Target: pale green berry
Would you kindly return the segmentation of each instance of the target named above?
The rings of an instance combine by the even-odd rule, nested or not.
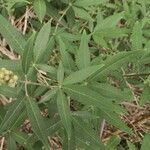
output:
[[[8,81],[10,79],[9,75],[6,75],[4,78],[5,81]]]
[[[1,71],[5,71],[7,69],[5,68],[1,68]]]
[[[11,87],[15,87],[15,84],[13,83],[9,83],[8,86]]]
[[[4,72],[7,76],[8,74],[9,76],[10,72],[9,70],[5,70]]]
[[[0,79],[3,79],[4,77],[4,73],[2,72],[0,72]]]
[[[9,80],[9,84],[11,84],[15,82],[13,81],[15,80],[11,79]]]
[[[14,81],[17,81],[18,80],[18,76],[16,75],[14,75],[13,78]]]

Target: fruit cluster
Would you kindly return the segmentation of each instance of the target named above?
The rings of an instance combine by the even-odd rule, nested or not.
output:
[[[0,71],[0,85],[4,85],[2,84],[7,85],[11,87],[15,87],[16,83],[17,83],[18,77],[19,76],[15,75],[14,74],[12,71],[8,70],[5,68],[1,68]]]

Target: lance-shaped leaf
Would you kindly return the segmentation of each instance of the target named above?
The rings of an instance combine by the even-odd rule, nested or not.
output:
[[[117,13],[105,18],[105,19],[100,22],[102,23],[97,24],[97,25],[94,30],[96,31],[99,30],[107,28],[111,28],[116,26],[120,19],[121,20],[124,16],[124,12],[120,12],[122,13]]]
[[[124,91],[120,89],[110,85],[111,84],[103,83],[94,82],[92,85],[90,85],[92,88],[93,89],[99,93],[101,95],[107,98],[113,98],[115,100],[119,101],[128,100],[130,101],[133,97],[132,98],[132,94],[129,90],[125,91],[124,89]]]
[[[57,98],[57,102],[58,112],[60,116],[61,120],[68,135],[68,139],[71,139],[71,131],[72,133],[71,129],[72,131],[71,127],[72,129],[71,122],[70,114],[69,105],[67,99],[65,95],[62,91],[63,90],[59,90],[58,93]]]
[[[5,111],[4,106],[1,105],[0,108],[0,125],[1,123],[2,122],[6,112]]]
[[[42,96],[40,101],[38,102],[41,103],[42,103],[50,101],[56,94],[58,90],[58,88],[53,88],[55,89],[52,89],[48,91]]]
[[[29,38],[25,47],[25,49],[23,53],[22,62],[22,67],[25,74],[27,74],[28,70],[31,65],[31,63],[33,60],[33,46],[35,37],[35,33],[34,32],[30,38]]]
[[[142,31],[142,27],[141,23],[137,22],[136,22],[133,28],[132,35],[131,36],[132,50],[142,50],[142,44],[143,40],[142,33],[143,35]]]
[[[84,86],[76,85],[68,85],[70,86],[65,86],[63,87],[64,91],[74,99],[78,101],[83,104],[87,105],[91,105],[100,109],[100,110],[103,114],[106,119],[114,125],[119,128],[127,132],[129,132],[130,131],[128,127],[120,120],[117,114],[118,112],[123,111],[118,107],[116,107],[116,105],[112,103],[113,102],[109,99],[105,99],[107,98],[103,97],[98,93]],[[114,109],[114,110],[112,109],[113,107]]]
[[[16,142],[12,136],[11,134],[10,134],[7,140],[8,144],[7,142],[7,149],[10,150],[16,150],[17,148]]]
[[[89,38],[89,37],[86,33],[86,31],[84,31],[81,38],[81,41],[79,49],[77,53],[76,60],[77,65],[79,69],[82,69],[87,67],[90,66],[90,53],[88,44]]]
[[[53,121],[52,123],[52,119],[49,125],[46,130],[47,131],[47,135],[49,135],[49,136],[54,134],[54,133],[60,129],[61,129],[62,125],[62,122],[60,120],[56,121]]]
[[[7,42],[18,54],[22,54],[23,53],[26,42],[25,40],[19,31],[17,31],[17,29],[11,25],[9,21],[7,21],[1,14],[0,17],[0,32],[4,38],[5,38]]]
[[[38,64],[41,60],[42,59],[43,59],[45,51],[47,50],[46,47],[47,49],[48,40],[49,42],[49,37],[51,29],[51,23],[49,20],[49,22],[43,25],[43,26],[39,32],[35,41],[35,44],[33,49],[34,55],[34,60],[37,64],[38,61]]]
[[[77,7],[74,6],[72,7],[75,13],[75,16],[80,17],[78,18],[84,19],[88,21],[93,21],[93,18],[90,16],[89,12],[84,9],[80,7],[81,8]]]
[[[62,85],[64,78],[64,68],[62,62],[60,61],[57,72],[57,79],[60,85],[61,83]]]
[[[33,4],[34,10],[40,21],[42,22],[43,19],[46,13],[46,5],[45,0],[34,0]]]
[[[83,120],[76,117],[73,117],[73,123],[75,131],[76,141],[77,145],[81,146],[81,142],[84,147],[81,148],[91,147],[93,149],[101,149],[105,150],[105,148],[101,141],[99,139],[98,133],[97,135],[94,130],[85,122]]]
[[[18,143],[25,148],[30,149],[28,150],[33,150],[33,146],[34,142],[36,142],[33,137],[32,140],[29,135],[25,133],[18,131],[12,131],[11,134],[12,138]]]
[[[126,65],[124,64],[128,62],[133,62],[137,60],[136,58],[145,54],[146,51],[142,51],[142,53],[140,49],[139,51],[122,52],[121,52],[109,58],[104,62],[103,61],[104,65],[104,66],[92,76],[90,80],[96,80],[101,78],[102,79],[103,77],[107,77],[107,74],[112,73],[110,72],[119,68],[121,69],[122,65]]]
[[[5,85],[1,85],[0,88],[0,94],[5,96],[8,97],[15,98],[17,96],[17,92],[18,92],[17,88],[15,88],[9,87]]]
[[[61,38],[59,36],[59,43],[60,47],[61,59],[64,67],[70,71],[74,69],[75,67],[74,61],[73,60],[70,55],[67,51],[66,45],[65,44]]]
[[[43,117],[41,115],[40,110],[38,106],[34,100],[33,98],[27,97],[26,98],[26,105],[27,113],[31,123],[32,128],[34,132],[39,139],[40,140],[41,140],[46,150],[49,150],[50,148],[50,143],[49,145],[46,131],[46,127],[44,123]]]
[[[99,5],[107,2],[109,0],[76,0],[74,4],[75,6],[82,7],[87,7],[93,5]]]
[[[19,117],[22,112],[24,108],[24,104],[23,100],[16,100],[9,108],[0,126],[0,133],[5,132],[3,131],[9,130],[16,121],[18,117]]]
[[[64,81],[63,83],[64,85],[77,83],[80,82],[81,82],[89,77],[99,70],[99,69],[103,67],[103,65],[97,65],[89,67],[88,67],[75,72],[74,72],[67,77]]]
[[[2,59],[4,60],[0,60],[0,68],[2,68],[3,67],[8,69],[9,70],[19,72],[17,71],[22,71],[21,67],[22,69],[21,62],[20,60],[6,60]]]

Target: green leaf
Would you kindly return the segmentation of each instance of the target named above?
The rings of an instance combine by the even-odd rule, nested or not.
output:
[[[93,5],[98,5],[106,3],[108,0],[76,0],[74,4],[75,6],[82,7],[87,7]]]
[[[38,106],[35,102],[33,98],[27,97],[26,100],[26,107],[29,119],[30,119],[31,125],[34,132],[38,138],[40,140],[41,140],[44,145],[44,146],[46,149],[47,150],[51,149],[50,148],[50,144],[48,143],[47,132],[46,134],[46,129],[43,118],[41,115],[40,110]]]
[[[18,30],[9,23],[11,22],[8,22],[1,14],[0,17],[0,32],[4,38],[5,38],[7,42],[14,50],[16,52],[19,54],[22,54],[23,53],[26,42],[22,35],[19,31],[16,31]]]
[[[34,0],[33,4],[34,10],[40,21],[42,22],[43,19],[46,13],[46,5],[45,0]]]
[[[145,135],[143,140],[142,143],[141,150],[149,150],[150,148],[150,141],[149,143],[150,139],[150,134],[149,133]]]
[[[38,102],[40,103],[44,103],[50,101],[56,94],[58,90],[58,88],[53,88],[55,89],[52,89],[48,91],[42,96],[40,101]]]
[[[103,19],[99,25],[98,23],[94,30],[94,32],[98,30],[101,30],[102,29],[115,27],[120,20],[121,19],[124,17],[124,12],[120,12],[122,13],[117,13],[105,18],[104,21]]]
[[[114,149],[115,150],[117,146],[118,146],[120,142],[120,138],[117,136],[113,135],[107,143],[107,149],[110,149],[108,150]]]
[[[133,29],[131,37],[132,46],[132,50],[142,50],[142,42],[143,40],[142,33],[143,35],[142,30],[142,26],[140,22],[136,22],[133,28]]]
[[[93,149],[101,149],[105,150],[105,147],[104,146],[99,139],[98,133],[97,135],[94,130],[85,122],[81,119],[74,117],[71,119],[73,120],[73,124],[75,129],[76,143],[80,143],[77,141],[81,141],[82,139],[82,141],[87,147],[91,147]],[[80,147],[80,144],[79,145]]]
[[[41,60],[42,59],[43,59],[45,53],[45,49],[46,50],[49,39],[49,37],[51,29],[51,22],[49,21],[48,23],[44,24],[40,31],[39,32],[35,41],[35,45],[33,49],[34,53],[34,60],[37,64],[38,61],[38,64]]]
[[[7,112],[1,124],[0,125],[0,133],[4,132],[5,130],[9,130],[15,122],[16,120],[20,115],[20,112],[21,114],[24,108],[24,105],[23,100],[16,100],[10,107]]]
[[[60,61],[57,72],[57,79],[60,85],[61,83],[62,85],[64,78],[64,68],[61,61]]]
[[[150,102],[150,93],[149,95],[150,91],[150,87],[149,86],[145,86],[145,89],[144,87],[143,92],[141,96],[140,104],[143,105]]]
[[[54,67],[49,65],[43,64],[37,64],[36,67],[41,70],[49,74],[51,76],[49,77],[53,77],[56,78],[57,74],[57,69]]]
[[[5,6],[9,14],[13,13],[12,12],[11,8],[12,10],[13,8],[13,6],[18,3],[24,3],[22,2],[27,3],[29,2],[26,0],[13,0],[9,1],[11,0],[7,0],[5,1],[6,5],[7,6]]]
[[[106,47],[106,48],[108,47],[106,43],[107,42],[106,40],[117,38],[123,37],[128,35],[126,34],[130,31],[126,30],[128,29],[115,27],[111,27],[109,28],[101,28],[95,31],[93,35],[94,40],[97,44],[103,46],[101,47]]]
[[[11,134],[10,134],[7,141],[8,141],[7,146],[8,150],[16,150],[17,148],[16,142],[13,138]]]
[[[81,43],[80,44],[79,51],[77,53],[76,62],[79,69],[82,69],[87,67],[90,66],[90,53],[88,44],[89,38],[89,37],[86,33],[86,31],[84,31],[81,38]]]
[[[1,105],[0,108],[0,125],[1,123],[2,122],[6,112],[5,111],[4,106]]]
[[[33,60],[33,48],[35,36],[35,34],[34,32],[30,38],[29,38],[25,47],[25,49],[23,53],[22,62],[22,67],[25,74],[27,74],[28,70],[31,65],[31,63]]]
[[[59,90],[58,93],[57,98],[57,102],[58,112],[60,116],[62,123],[63,124],[68,136],[69,141],[71,138],[72,127],[71,122],[70,113],[68,101],[65,95],[62,91],[63,90]]]
[[[87,105],[91,105],[100,109],[100,110],[106,119],[112,123],[112,124],[121,129],[125,131],[125,132],[129,132],[130,131],[128,127],[120,120],[117,114],[120,110],[116,109],[117,107],[112,102],[110,98],[109,100],[104,97],[103,97],[98,93],[84,86],[76,85],[70,85],[68,86],[64,86],[63,88],[65,92],[73,98],[83,104]],[[112,109],[113,107],[114,109],[114,110]]]
[[[19,60],[10,60],[2,59],[4,60],[0,60],[0,68],[5,68],[12,71],[16,71],[17,72],[22,70],[21,61]]]
[[[18,89],[17,88],[13,88],[5,85],[1,85],[0,88],[0,94],[5,96],[8,97],[12,98],[16,98],[18,91]]]
[[[33,150],[32,140],[34,140],[29,137],[32,136],[25,133],[18,131],[12,131],[11,134],[12,138],[18,143],[25,148],[30,149],[28,150]]]
[[[47,127],[46,132],[47,130],[48,135],[52,135],[62,127],[62,123],[59,119],[59,121],[52,123]]]
[[[103,83],[94,82],[92,85],[89,85],[101,95],[105,97],[113,99],[112,98],[115,100],[120,101],[120,102],[124,100],[125,102],[125,100],[130,101],[132,98],[132,93],[127,92],[115,87],[110,85],[111,84]]]
[[[93,21],[93,20],[89,13],[86,11],[84,9],[73,6],[74,7],[72,7],[75,13],[75,17],[76,16],[80,18],[84,19],[88,21]]]
[[[104,66],[96,73],[94,73],[96,74],[92,76],[90,80],[97,80],[101,78],[102,79],[103,77],[107,77],[107,74],[111,73],[114,70],[119,69],[117,68],[121,69],[122,65],[126,65],[124,64],[128,62],[133,62],[138,60],[136,59],[138,56],[142,56],[146,51],[142,51],[141,50],[137,51],[133,51],[125,52],[121,52],[105,60],[107,61],[103,62],[104,64]]]
[[[89,67],[88,67],[72,73],[66,78],[64,80],[63,85],[72,84],[76,83],[81,82],[86,79],[92,75],[102,67],[104,66],[102,65],[97,65]]]
[[[66,45],[65,44],[61,38],[59,36],[59,43],[60,47],[61,59],[62,62],[64,67],[69,70],[69,71],[74,70],[75,66],[74,62],[70,55],[67,51]]]

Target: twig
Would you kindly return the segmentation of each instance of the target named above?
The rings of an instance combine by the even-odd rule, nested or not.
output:
[[[102,137],[105,125],[105,119],[103,119],[103,120],[100,127],[100,140]]]
[[[142,73],[140,74],[125,74],[122,76],[127,77],[131,77],[134,76],[132,77],[137,76],[135,77],[140,76],[146,76],[150,75],[150,73]]]
[[[25,93],[27,97],[29,96],[28,93],[27,87],[28,83],[27,76],[25,74]]]
[[[121,68],[123,73],[123,77],[127,86],[129,87],[131,91],[135,101],[138,106],[139,106],[138,101],[134,93],[134,90],[130,83],[129,84],[126,78],[128,78],[124,76],[125,74],[125,72],[123,68]]]
[[[1,141],[1,143],[0,150],[3,150],[4,143],[5,139],[5,137],[3,137]]]
[[[25,17],[23,30],[23,36],[26,32],[27,28],[28,16],[29,18],[28,14],[28,10],[29,12],[28,7],[26,7]]]

